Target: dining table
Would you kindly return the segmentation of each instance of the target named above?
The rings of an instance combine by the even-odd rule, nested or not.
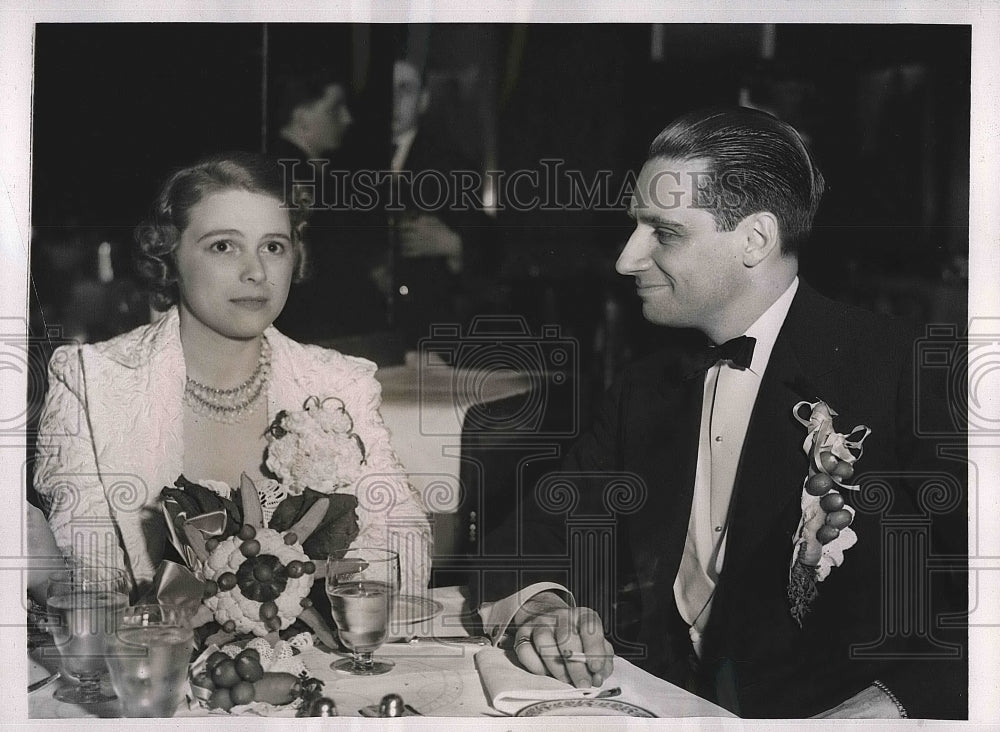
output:
[[[477,654],[488,651],[513,673],[520,673],[510,652],[495,652],[487,639],[476,635],[475,616],[466,599],[464,587],[444,587],[428,590],[426,597],[407,599],[422,611],[396,617],[390,625],[390,638],[376,653],[376,658],[390,658],[396,665],[387,673],[376,676],[355,676],[332,669],[330,664],[346,656],[317,642],[301,649],[299,656],[310,676],[323,682],[322,694],[335,702],[338,717],[367,717],[386,694],[397,694],[418,714],[425,717],[469,718],[484,721],[493,718],[508,718],[513,711],[509,704],[496,708],[484,682],[482,657],[477,664]],[[624,658],[614,658],[614,671],[601,688],[622,706],[633,705],[661,718],[711,718],[732,717],[731,712],[646,672]],[[28,694],[30,719],[112,718],[122,716],[118,701],[82,706],[57,701],[53,693],[64,681],[60,679]],[[210,710],[188,690],[174,718],[224,718],[230,715],[218,709]],[[29,683],[54,670],[59,662],[50,649],[45,655],[37,648],[29,654]],[[297,710],[293,705],[241,711],[246,716],[295,717]],[[561,714],[585,714],[590,710],[580,702],[580,712],[571,706]]]

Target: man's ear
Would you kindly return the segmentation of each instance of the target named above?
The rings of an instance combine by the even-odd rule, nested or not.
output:
[[[430,101],[430,94],[428,90],[422,88],[420,95],[418,103],[418,112],[421,116],[426,112],[429,107]]]
[[[764,211],[749,215],[738,225],[745,237],[743,253],[743,262],[746,267],[753,267],[758,265],[773,253],[780,251],[780,230],[776,217],[770,212]]]

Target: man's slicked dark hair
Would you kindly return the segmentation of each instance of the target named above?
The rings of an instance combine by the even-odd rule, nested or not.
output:
[[[779,223],[782,253],[795,253],[808,237],[824,190],[824,180],[797,131],[788,124],[765,112],[751,108],[735,107],[703,110],[686,114],[670,123],[655,139],[649,149],[648,159],[664,158],[681,160],[706,159],[710,165],[699,198],[712,213],[719,230],[730,231],[749,214],[767,211],[775,215]]]
[[[276,76],[272,93],[273,103],[272,107],[275,128],[279,130],[290,122],[292,114],[297,107],[312,104],[324,96],[328,86],[339,85],[346,91],[348,87],[345,81],[338,75],[323,71],[315,71],[299,74],[285,73]]]

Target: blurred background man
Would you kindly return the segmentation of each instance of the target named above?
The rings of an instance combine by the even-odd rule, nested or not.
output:
[[[275,117],[278,134],[270,152],[282,161],[286,177],[286,190],[292,194],[295,204],[311,208],[306,234],[309,267],[307,279],[291,289],[287,306],[275,325],[293,338],[315,341],[372,331],[383,327],[386,318],[384,298],[370,278],[364,275],[373,267],[379,249],[372,237],[372,227],[347,205],[344,186],[337,187],[338,174],[344,167],[340,151],[353,119],[348,103],[348,93],[344,84],[324,74],[298,76],[286,75],[279,79]]]
[[[455,142],[434,125],[423,123],[431,102],[431,93],[421,72],[411,61],[397,60],[393,66],[392,143],[390,162],[403,211],[393,212],[390,219],[392,262],[387,278],[394,303],[395,324],[409,346],[414,346],[419,338],[427,336],[433,323],[462,322],[468,313],[469,278],[482,268],[482,260],[488,253],[487,237],[492,227],[492,220],[480,210],[461,199],[459,179],[463,174],[471,178],[479,175],[477,166],[459,153]]]

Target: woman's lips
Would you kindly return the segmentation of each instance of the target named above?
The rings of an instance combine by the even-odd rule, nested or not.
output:
[[[241,298],[234,298],[229,301],[235,305],[242,308],[253,311],[257,311],[264,308],[268,303],[268,298],[262,297],[243,297]]]

